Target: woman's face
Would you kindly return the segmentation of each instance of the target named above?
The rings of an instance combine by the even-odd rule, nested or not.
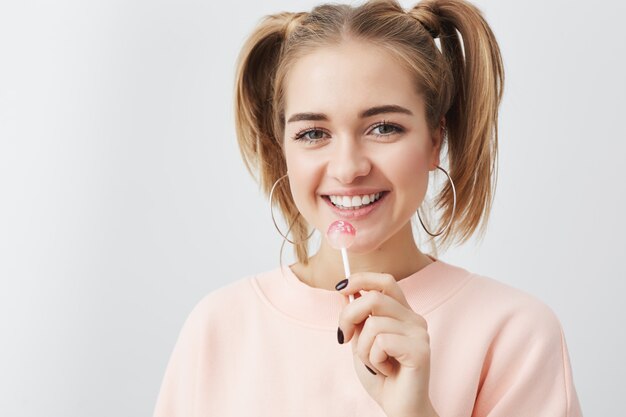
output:
[[[428,185],[428,172],[439,164],[439,135],[435,138],[431,137],[425,118],[425,107],[422,97],[416,93],[413,78],[386,50],[362,42],[348,41],[337,46],[320,48],[298,60],[287,75],[285,82],[285,124],[284,148],[292,196],[299,211],[309,223],[324,234],[334,220],[347,220],[357,228],[357,238],[350,250],[359,253],[372,252],[405,226],[422,202]],[[380,194],[379,200],[371,202],[372,194],[375,198]],[[354,207],[335,207],[336,204]]]

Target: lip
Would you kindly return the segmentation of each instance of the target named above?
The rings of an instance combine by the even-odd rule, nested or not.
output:
[[[383,193],[388,191],[383,189],[378,188],[374,188],[370,187],[371,188],[357,188],[342,190],[336,189],[338,190],[331,190],[319,193],[320,195],[325,196],[334,195],[341,196],[345,196],[366,195],[375,194],[380,192]]]
[[[329,197],[326,195],[321,198],[328,204],[335,214],[344,219],[360,219],[364,217],[372,212],[378,208],[386,198],[389,193],[388,191],[382,191],[381,197],[374,203],[362,208],[354,210],[352,209],[341,209],[332,204]]]

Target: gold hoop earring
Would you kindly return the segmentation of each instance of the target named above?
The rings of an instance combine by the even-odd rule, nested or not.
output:
[[[416,211],[420,222],[425,231],[431,236],[434,237],[438,236],[445,232],[450,226],[454,217],[456,206],[456,193],[454,184],[450,176],[447,171],[439,166],[437,168],[444,172],[448,179],[450,183],[453,193],[453,206],[451,215],[448,224],[438,233],[434,234],[427,230],[427,229],[423,222],[419,213],[419,206]]]
[[[279,228],[274,218],[272,200],[274,191],[279,181],[280,181],[289,175],[286,174],[285,175],[277,179],[274,183],[271,189],[269,199],[270,212],[272,220],[276,229],[283,239],[294,245],[305,242],[315,233],[315,227],[312,231],[307,238],[298,242],[294,242],[287,238],[287,236],[282,233]],[[291,231],[292,223],[289,228],[287,234]],[[299,212],[297,217],[296,215],[296,220],[300,216]]]

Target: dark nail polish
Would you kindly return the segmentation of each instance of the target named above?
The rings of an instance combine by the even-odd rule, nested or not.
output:
[[[337,333],[337,337],[339,344],[343,344],[344,342],[344,335],[341,329],[338,326]]]
[[[343,289],[344,288],[348,285],[348,280],[347,278],[337,283],[335,287],[338,291]]]
[[[366,365],[365,366],[369,372],[373,374],[373,375],[377,375],[373,370]]]

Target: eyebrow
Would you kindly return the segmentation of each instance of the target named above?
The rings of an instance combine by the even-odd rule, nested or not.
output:
[[[410,115],[414,114],[408,109],[398,105],[382,105],[380,106],[376,106],[363,111],[359,115],[360,118],[365,118],[380,114],[393,113],[400,113]],[[329,121],[328,117],[322,113],[296,113],[291,116],[287,122],[288,123],[300,121]]]

